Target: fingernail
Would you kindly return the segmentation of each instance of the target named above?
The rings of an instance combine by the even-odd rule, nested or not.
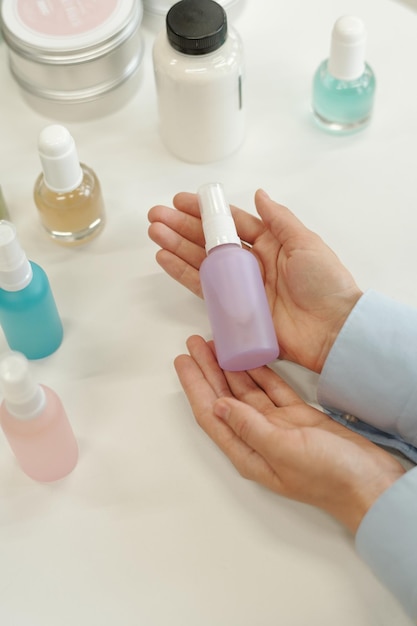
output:
[[[265,190],[261,188],[261,189],[258,190],[258,194],[262,196],[266,199],[270,199],[270,197]]]
[[[221,399],[220,399],[215,402],[214,407],[214,411],[215,415],[225,421],[229,418],[230,412],[230,408],[226,402]]]

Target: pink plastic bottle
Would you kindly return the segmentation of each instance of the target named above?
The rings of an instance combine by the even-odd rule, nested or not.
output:
[[[242,248],[228,203],[225,198],[222,185],[218,183],[210,183],[200,187],[198,195],[207,255],[200,268],[200,278],[212,331],[218,362],[222,369],[232,371],[247,370],[267,364],[278,357],[279,351],[276,335],[258,263],[253,254]]]
[[[4,398],[0,408],[0,424],[11,447],[23,471],[32,479],[42,482],[50,482],[65,477],[75,466],[78,459],[78,446],[61,401],[54,391],[47,387],[34,382],[30,375],[28,361],[22,353],[10,352],[0,358],[0,385]]]

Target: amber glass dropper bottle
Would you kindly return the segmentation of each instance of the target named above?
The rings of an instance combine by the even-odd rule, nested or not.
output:
[[[51,238],[58,243],[70,246],[86,243],[99,234],[104,226],[104,206],[100,184],[95,172],[89,167],[79,161],[74,140],[68,130],[63,126],[55,124],[46,127],[40,133],[38,145],[39,155],[43,170],[36,180],[34,188],[34,198],[42,224]]]

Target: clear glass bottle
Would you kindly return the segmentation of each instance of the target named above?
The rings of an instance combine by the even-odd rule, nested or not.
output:
[[[348,133],[357,131],[365,127],[370,122],[373,107],[376,83],[373,71],[365,60],[366,38],[366,31],[363,23],[359,18],[352,16],[343,16],[336,21],[332,32],[330,57],[322,62],[316,72],[313,81],[312,107],[315,119],[319,126],[333,133]]]
[[[228,28],[226,13],[222,6],[212,0],[181,0],[168,11],[166,18],[166,28],[156,38],[153,49],[153,61],[158,103],[160,134],[165,145],[175,156],[187,162],[204,163],[222,159],[232,154],[241,146],[245,133],[243,82],[243,49],[241,40],[236,30]]]
[[[28,260],[17,239],[15,225],[3,219],[0,223],[0,323],[9,346],[13,350],[21,352],[29,359],[38,359],[48,356],[57,350],[63,340],[63,327],[46,273],[40,266]]]
[[[229,206],[226,201],[222,186],[218,183],[210,183],[200,187],[198,195],[206,246],[207,256],[200,268],[200,278],[204,297],[212,330],[217,359],[223,369],[231,371],[247,370],[267,364],[278,357],[279,349],[269,305],[257,260],[251,252],[242,248]]]
[[[0,220],[10,220],[10,216],[8,208],[3,194],[1,186],[0,187]]]
[[[42,482],[51,482],[62,478],[73,470],[78,461],[78,446],[61,400],[53,390],[46,386],[37,384],[32,378],[26,358],[20,353],[12,352],[3,355],[0,361],[0,386],[4,399],[0,407],[0,424],[22,470],[32,479]]]
[[[42,224],[49,235],[53,240],[61,244],[71,246],[86,243],[98,235],[101,231],[105,222],[104,204],[99,180],[92,169],[79,161],[74,140],[67,129],[63,126],[55,124],[43,129],[39,137],[38,148],[43,170],[36,180],[34,188],[34,200],[37,207]]]

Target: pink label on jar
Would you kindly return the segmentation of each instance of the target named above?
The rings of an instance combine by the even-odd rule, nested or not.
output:
[[[112,15],[120,0],[17,0],[17,11],[20,19],[25,26],[42,35],[57,35],[64,36],[81,34],[93,30],[105,22]]]

